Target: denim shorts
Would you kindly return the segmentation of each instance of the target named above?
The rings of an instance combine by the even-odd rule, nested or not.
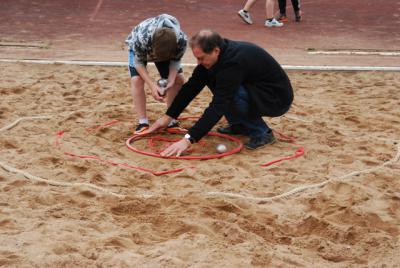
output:
[[[161,77],[161,78],[166,79],[168,78],[169,72],[170,60],[165,61],[155,62],[155,65]],[[134,52],[135,51],[131,50],[129,52],[129,72],[131,77],[138,76],[139,76],[139,74],[136,69],[134,65]],[[178,73],[182,73],[183,72],[182,68],[179,68]],[[147,62],[145,62],[145,66],[147,66]]]

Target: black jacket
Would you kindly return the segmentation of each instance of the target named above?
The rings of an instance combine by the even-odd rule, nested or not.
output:
[[[206,85],[213,92],[213,98],[211,102],[195,125],[189,129],[189,134],[197,141],[207,134],[228,110],[232,109],[234,97],[241,84],[248,90],[253,105],[251,113],[257,116],[267,116],[274,117],[282,115],[288,111],[293,100],[293,91],[287,75],[276,60],[263,49],[251,43],[235,41],[224,39],[224,43],[222,47],[218,60],[214,66],[208,70],[201,65],[197,65],[194,70],[192,76],[183,86],[166,113],[170,117],[177,118],[188,105],[199,93]]]

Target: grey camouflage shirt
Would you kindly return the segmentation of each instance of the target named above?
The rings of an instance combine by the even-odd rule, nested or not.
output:
[[[162,14],[155,17],[147,19],[143,21],[135,27],[133,28],[131,32],[128,36],[125,41],[129,48],[134,51],[134,64],[137,65],[144,66],[146,62],[150,61],[154,61],[158,60],[151,56],[152,48],[152,41],[153,35],[156,30],[157,29],[165,27],[170,28],[174,31],[177,37],[177,52],[175,58],[171,59],[170,67],[171,67],[177,70],[180,66],[180,61],[185,52],[187,44],[187,37],[184,32],[181,31],[179,22],[176,18],[170,15],[166,14]]]

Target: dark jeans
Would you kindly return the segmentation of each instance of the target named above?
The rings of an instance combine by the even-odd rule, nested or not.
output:
[[[245,131],[244,135],[247,135],[251,137],[262,137],[271,131],[271,130],[262,118],[261,116],[255,116],[250,114],[250,104],[251,106],[249,95],[245,87],[241,85],[234,99],[234,105],[233,109],[225,113],[225,117],[226,117],[230,125],[240,125],[241,129]]]
[[[286,16],[286,0],[278,0],[279,4],[280,15],[281,14],[285,14]],[[299,0],[291,0],[294,11],[296,12],[300,10],[300,7]]]

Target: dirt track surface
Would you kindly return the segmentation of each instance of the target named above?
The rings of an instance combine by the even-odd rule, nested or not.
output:
[[[183,29],[190,36],[203,28],[212,28],[228,38],[254,42],[264,47],[282,64],[303,65],[333,65],[372,66],[399,66],[399,56],[384,56],[370,55],[364,56],[334,55],[312,55],[307,52],[308,49],[328,49],[341,50],[346,49],[366,51],[400,51],[400,2],[396,0],[387,0],[367,1],[359,0],[349,1],[305,0],[301,2],[304,20],[300,23],[294,23],[292,9],[289,0],[287,11],[291,21],[282,28],[269,29],[263,26],[265,10],[263,1],[258,1],[251,11],[254,21],[254,25],[245,25],[236,14],[244,1],[230,0],[213,1],[208,0],[150,1],[62,0],[54,1],[2,0],[0,4],[0,58],[27,59],[57,59],[80,60],[123,61],[127,58],[124,49],[124,39],[132,27],[144,19],[162,13],[168,13],[177,17],[180,21]],[[189,49],[184,58],[184,62],[195,62]]]

